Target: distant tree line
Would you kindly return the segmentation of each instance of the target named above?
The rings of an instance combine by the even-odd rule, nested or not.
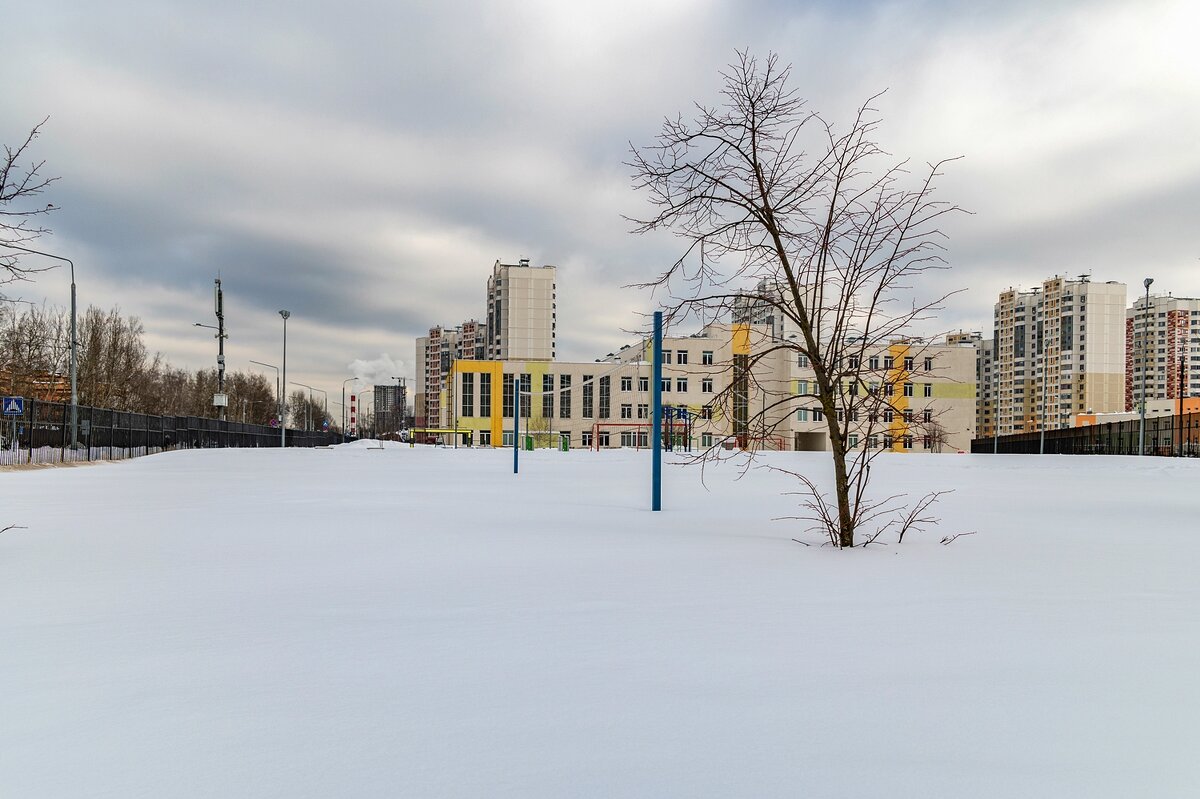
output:
[[[218,392],[216,368],[191,371],[169,365],[159,353],[149,354],[144,342],[144,329],[139,317],[123,315],[117,307],[107,311],[91,306],[78,319],[78,356],[77,373],[78,401],[82,405],[149,414],[214,417],[213,395]],[[64,401],[69,400],[70,325],[69,312],[62,308],[5,303],[0,305],[0,390],[5,394]],[[226,373],[227,420],[267,425],[277,414],[276,386],[261,373],[236,371]],[[289,427],[299,427],[310,418],[319,429],[325,410],[299,391],[289,397]]]

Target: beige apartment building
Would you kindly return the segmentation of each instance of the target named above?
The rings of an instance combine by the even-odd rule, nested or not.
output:
[[[996,422],[1002,435],[1071,426],[1076,413],[1091,412],[1104,413],[1123,409],[1125,400],[1125,284],[1115,282],[1095,283],[1083,276],[1076,280],[1055,277],[1044,282],[1040,288],[1027,291],[1011,289],[1001,293],[994,312],[994,343],[989,359],[978,371],[985,375],[990,365]],[[982,411],[978,423],[983,427]]]
[[[1143,295],[1126,312],[1125,394],[1124,411],[1136,411],[1141,405],[1143,381],[1145,385],[1145,395],[1148,401],[1200,397],[1200,299],[1176,297],[1168,295],[1150,295],[1148,299]]]
[[[485,345],[487,360],[553,360],[556,355],[556,266],[532,267],[527,259],[522,259],[517,265],[503,264],[497,260],[487,284]]]

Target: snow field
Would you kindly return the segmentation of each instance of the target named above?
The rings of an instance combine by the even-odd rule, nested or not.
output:
[[[955,489],[939,506],[942,527],[903,544],[849,552],[794,544],[800,528],[772,518],[797,512],[788,477],[759,470],[739,480],[736,466],[665,468],[664,513],[649,513],[648,452],[521,452],[522,473],[511,475],[511,451],[390,447],[372,452],[362,443],[329,450],[193,450],[83,468],[0,473],[0,524],[26,525],[0,537],[0,796],[91,797],[973,796],[1194,797],[1200,784],[1197,496],[1200,463],[1160,459],[998,456],[885,456],[875,463],[879,492]],[[825,476],[828,462],[819,454],[775,453],[766,460]],[[941,547],[943,534],[979,531]]]

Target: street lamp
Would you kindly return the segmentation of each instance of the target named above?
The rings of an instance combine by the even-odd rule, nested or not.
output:
[[[311,429],[311,413],[312,395],[313,387],[296,381],[291,381],[289,385],[296,385],[305,388],[309,390],[309,404],[306,410],[306,416],[304,422],[306,431]]]
[[[1145,456],[1145,443],[1146,393],[1146,387],[1148,363],[1149,312],[1149,289],[1155,279],[1148,277],[1144,279],[1145,295],[1143,314],[1142,341],[1142,364],[1141,397],[1139,424],[1139,455]]]
[[[277,400],[282,403],[282,398],[280,394],[280,389],[279,368],[273,365],[253,360],[249,360],[250,363],[265,367],[274,369],[276,372],[276,386]]]
[[[73,261],[65,257],[31,249],[4,242],[4,247],[69,263],[71,274],[71,306],[70,347],[71,356],[70,365],[71,398],[70,429],[71,445],[74,449],[78,444],[77,433],[77,349],[76,320],[76,287]]]
[[[280,389],[286,386],[286,331],[287,321],[290,316],[290,311],[286,310],[280,310],[279,313],[283,320],[283,358],[282,379],[280,385]],[[280,411],[279,418],[281,433],[281,448],[286,446],[286,403],[281,392],[279,396],[280,402]]]

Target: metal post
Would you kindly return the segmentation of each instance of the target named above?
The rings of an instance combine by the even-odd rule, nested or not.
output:
[[[513,470],[514,474],[519,474],[519,437],[520,401],[520,379],[519,374],[514,376],[514,437]]]
[[[662,421],[662,312],[657,310],[654,314],[654,324],[652,376],[652,395],[653,399],[651,448],[652,452],[652,511],[661,511],[661,473]]]
[[[287,321],[290,316],[290,311],[286,310],[280,310],[279,313],[283,320],[283,351],[282,374],[279,391],[279,420],[281,432],[281,448],[286,447],[286,403],[281,390],[287,386],[286,379],[286,329]]]
[[[224,386],[225,366],[224,347],[225,333],[224,329],[223,296],[220,277],[215,279],[215,310],[218,323],[218,340],[219,344],[218,365],[218,393],[224,395]],[[226,421],[226,405],[221,405],[219,413],[219,418],[222,422]]]
[[[1149,331],[1149,288],[1153,282],[1153,278],[1144,278],[1145,296],[1143,313],[1142,348],[1142,365],[1141,396],[1139,420],[1139,456],[1145,456],[1145,424],[1147,395],[1146,390],[1146,381],[1148,369],[1148,360],[1147,356]]]

